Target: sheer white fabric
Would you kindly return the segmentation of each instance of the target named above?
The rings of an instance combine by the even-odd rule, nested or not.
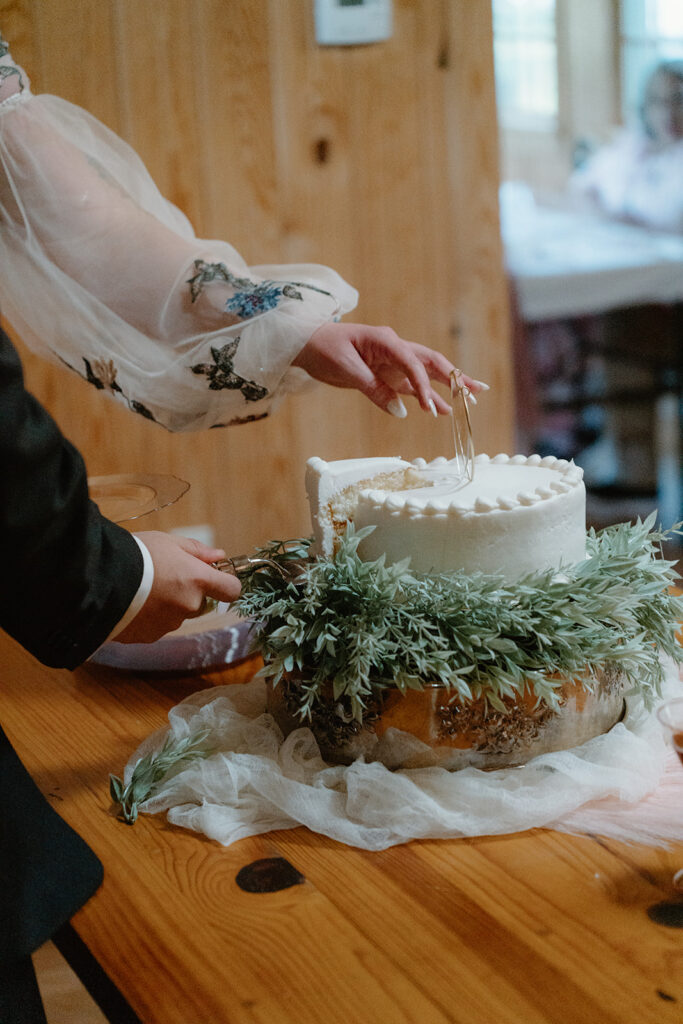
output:
[[[225,425],[263,417],[280,397],[311,379],[290,363],[319,326],[352,310],[358,294],[331,269],[318,265],[248,266],[236,250],[223,241],[197,239],[186,217],[162,196],[133,150],[86,111],[51,95],[32,96],[26,75],[13,63],[0,38],[0,310],[32,349],[70,368],[132,409],[176,432]]]
[[[471,768],[453,772],[437,767],[391,771],[381,764],[359,760],[350,766],[328,766],[322,759],[311,730],[301,727],[284,739],[273,718],[265,712],[266,684],[258,678],[247,684],[216,687],[192,695],[169,712],[169,728],[158,731],[141,745],[128,763],[123,779],[128,783],[138,759],[160,748],[169,732],[178,740],[206,734],[205,745],[214,753],[169,775],[155,795],[139,807],[145,813],[167,812],[169,822],[202,833],[226,846],[249,835],[301,825],[346,844],[376,851],[417,838],[448,838],[501,834],[542,827],[577,833],[593,833],[657,845],[683,840],[683,775],[654,715],[646,711],[639,699],[629,700],[627,717],[606,734],[573,749],[539,756],[521,768],[487,772]],[[679,696],[683,690],[675,665],[669,665],[663,696]]]

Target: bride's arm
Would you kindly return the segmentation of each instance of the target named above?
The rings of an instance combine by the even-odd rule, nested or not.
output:
[[[6,54],[0,60],[0,248],[10,270],[0,281],[0,306],[28,343],[62,361],[134,409],[172,429],[195,429],[265,416],[273,399],[313,376],[336,386],[357,388],[383,408],[395,408],[396,393],[416,394],[423,409],[447,407],[428,382],[430,378],[446,383],[451,364],[436,352],[404,341],[382,328],[360,327],[366,341],[357,345],[358,332],[333,323],[355,306],[357,295],[335,272],[320,266],[250,267],[228,243],[198,239],[184,215],[161,195],[134,151],[92,116],[56,97],[31,95],[28,79]],[[381,362],[375,356],[381,339]]]
[[[310,266],[250,268],[230,244],[197,239],[186,217],[161,195],[134,151],[86,112],[53,96],[32,96],[26,79],[5,56],[0,97],[0,252],[4,269],[0,284],[0,308],[26,342],[41,353],[65,363],[136,410],[174,430],[199,428],[262,417],[274,399],[310,379],[300,370],[291,370],[292,362],[319,327],[353,308],[357,293],[329,268]]]

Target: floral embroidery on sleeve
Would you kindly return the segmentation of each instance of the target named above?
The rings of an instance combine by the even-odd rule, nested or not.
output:
[[[87,358],[83,357],[83,361],[86,368],[86,380],[100,390],[123,393],[121,388],[116,380],[117,372],[112,360],[93,359],[92,364]]]
[[[313,285],[297,282],[282,282],[267,280],[258,283],[249,278],[241,278],[231,273],[223,263],[209,264],[198,258],[194,263],[196,274],[188,280],[192,302],[196,301],[201,294],[205,285],[213,281],[220,281],[228,284],[235,289],[235,294],[226,301],[225,311],[233,313],[241,319],[247,319],[276,308],[282,297],[303,301],[303,295],[300,289],[307,289],[329,297],[334,300],[334,296],[329,292]]]
[[[257,402],[267,397],[269,393],[267,388],[253,381],[240,376],[234,370],[233,360],[240,342],[240,336],[229,341],[220,348],[211,347],[212,363],[199,363],[188,368],[195,374],[204,375],[208,380],[209,390],[239,390],[247,402]],[[152,412],[142,403],[127,396],[117,381],[117,370],[112,360],[82,357],[86,372],[81,372],[64,359],[59,353],[55,353],[63,364],[98,389],[108,391],[113,395],[119,395],[132,411],[154,422],[158,422]],[[245,417],[237,417],[224,424],[216,424],[216,426],[227,426],[249,422],[265,417],[268,413],[264,413]]]
[[[22,93],[25,87],[21,70],[12,63],[0,66],[0,87],[4,80],[12,76],[17,76],[19,79],[19,92]],[[8,55],[9,51],[9,45],[4,39],[0,32],[0,59]]]
[[[259,401],[268,396],[268,390],[255,382],[242,377],[235,373],[233,361],[240,341],[239,336],[227,342],[220,348],[211,347],[211,352],[214,362],[196,364],[191,367],[192,373],[205,375],[208,379],[210,390],[220,390],[225,389],[240,390],[246,401]]]
[[[99,390],[107,390],[113,395],[119,394],[132,411],[154,422],[158,422],[150,410],[142,403],[126,396],[116,379],[117,371],[112,360],[95,359],[89,360],[82,356],[85,367],[85,374],[79,371],[62,357],[59,353],[55,353],[65,366]]]
[[[186,282],[190,285],[191,298],[193,303],[198,299],[206,284],[216,280],[225,282],[236,288],[246,288],[255,284],[250,278],[239,278],[232,274],[223,263],[209,264],[200,259],[196,259],[194,263],[196,274]]]
[[[302,300],[304,296],[291,285],[286,284],[282,285],[271,281],[266,281],[256,285],[252,283],[252,289],[238,292],[226,302],[225,311],[234,313],[241,319],[247,319],[274,308],[278,305],[281,296]]]

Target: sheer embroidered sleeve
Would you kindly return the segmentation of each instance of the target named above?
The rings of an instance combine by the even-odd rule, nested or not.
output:
[[[305,385],[311,378],[291,364],[317,327],[352,310],[358,294],[331,269],[317,265],[249,266],[228,242],[198,239],[185,215],[162,196],[134,150],[85,111],[55,96],[31,94],[29,81],[0,40],[0,309],[22,338],[32,349],[70,368],[133,410],[175,432],[246,422],[266,415],[282,396]]]

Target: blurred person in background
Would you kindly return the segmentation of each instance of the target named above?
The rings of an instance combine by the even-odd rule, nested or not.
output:
[[[646,81],[637,124],[634,128],[622,128],[612,142],[596,150],[571,176],[569,187],[571,195],[585,201],[586,206],[606,215],[658,231],[675,233],[683,232],[683,60],[659,62]]]

